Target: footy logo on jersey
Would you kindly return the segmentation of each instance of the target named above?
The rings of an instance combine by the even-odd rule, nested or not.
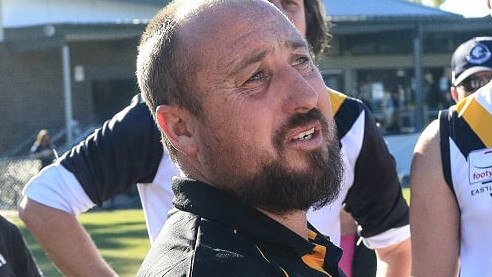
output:
[[[492,147],[487,149],[483,149],[474,151],[469,154],[469,160],[468,158],[469,166],[469,178],[470,184],[483,183],[487,183],[492,182]]]

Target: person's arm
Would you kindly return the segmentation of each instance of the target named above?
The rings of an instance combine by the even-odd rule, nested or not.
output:
[[[118,276],[104,260],[99,253],[95,245],[89,235],[78,221],[75,215],[59,210],[55,209],[32,200],[23,203],[19,215],[44,250],[62,272],[67,276]]]
[[[51,149],[45,149],[38,152],[33,153],[29,156],[32,158],[37,159],[44,158],[48,158],[52,156],[53,156],[53,150]]]
[[[364,130],[362,147],[357,159],[354,172],[354,181],[345,200],[345,208],[357,221],[361,229],[360,234],[367,246],[376,250],[379,258],[377,262],[387,264],[387,276],[409,276],[411,269],[411,259],[410,232],[408,220],[408,206],[403,196],[396,170],[395,160],[389,151],[368,109],[364,107]]]
[[[423,132],[415,148],[412,164],[410,181],[411,193],[410,217],[412,237],[413,259],[412,272],[416,277],[425,276],[457,276],[460,245],[459,233],[460,223],[459,208],[452,192],[444,179],[441,159],[440,142],[438,129],[439,125],[437,119]]]
[[[384,267],[386,271],[383,276],[403,276],[407,277],[410,276],[412,259],[411,254],[411,242],[409,238],[403,241],[383,248],[375,248],[379,263],[384,263]],[[380,272],[378,272],[378,276],[382,276]],[[381,265],[378,269],[384,268]]]
[[[152,182],[162,157],[163,148],[160,142],[160,135],[150,113],[144,103],[135,98],[131,105],[108,121],[84,141],[70,150],[55,163],[30,180],[24,189],[24,197],[19,210],[21,218],[58,267],[68,276],[110,276],[114,273],[98,253],[96,247],[83,227],[77,220],[75,216],[125,190],[137,182]]]

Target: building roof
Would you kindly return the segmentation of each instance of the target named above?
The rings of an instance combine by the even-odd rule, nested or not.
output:
[[[364,19],[376,17],[439,17],[461,17],[463,16],[435,8],[400,0],[376,0],[372,1],[362,0],[323,0],[325,7],[330,18],[334,19],[339,18],[364,18]]]
[[[461,17],[463,16],[435,8],[414,3],[407,0],[376,0],[372,1],[362,0],[322,0],[327,11],[327,15],[332,19],[341,18],[362,19],[386,17],[413,17]],[[148,4],[163,6],[172,0],[106,0],[109,1],[115,1]]]
[[[441,10],[437,8],[430,7],[414,3],[407,0],[376,0],[372,1],[362,0],[322,0],[330,17],[413,17],[425,17],[429,16],[433,17],[438,16],[462,16],[456,14]],[[139,3],[159,5],[164,5],[170,2],[172,0],[108,0],[111,1],[115,1]]]

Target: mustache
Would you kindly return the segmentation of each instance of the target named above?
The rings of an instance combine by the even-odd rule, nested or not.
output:
[[[278,149],[283,149],[283,142],[286,135],[289,130],[298,127],[311,123],[316,122],[320,122],[324,133],[325,133],[329,130],[328,123],[326,119],[319,109],[314,108],[305,113],[297,113],[291,116],[287,121],[287,122],[280,127],[275,134],[274,145],[276,145]]]
[[[327,124],[327,121],[319,109],[315,108],[314,108],[305,113],[298,113],[293,115],[287,122],[281,129],[290,129],[298,127],[315,121],[319,121],[323,124],[321,125]]]

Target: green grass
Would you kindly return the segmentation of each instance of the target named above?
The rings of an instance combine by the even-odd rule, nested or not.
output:
[[[82,223],[91,235],[105,260],[111,265],[121,277],[130,276],[135,276],[144,258],[150,247],[143,214],[142,210],[120,210],[114,211],[93,212],[82,214],[79,218]],[[14,223],[19,227],[35,258],[46,277],[57,277],[62,275],[55,267],[22,223],[18,218],[13,218]]]
[[[410,188],[406,187],[408,188],[404,188],[402,189],[403,193],[403,196],[407,202],[409,206],[410,204]]]

